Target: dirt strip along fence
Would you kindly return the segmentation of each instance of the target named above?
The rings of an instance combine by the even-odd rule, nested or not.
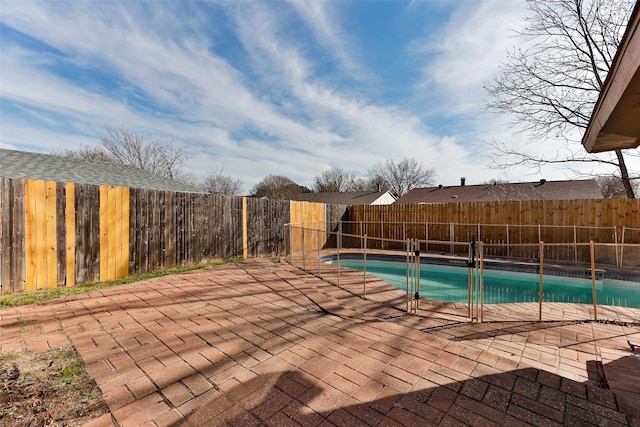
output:
[[[6,294],[115,279],[162,269],[184,266],[225,259],[282,256],[286,254],[291,240],[286,226],[293,218],[298,222],[306,222],[305,211],[321,212],[312,219],[323,224],[324,220],[339,221],[343,216],[347,206],[331,206],[314,203],[140,189],[20,179],[0,178],[0,294]]]

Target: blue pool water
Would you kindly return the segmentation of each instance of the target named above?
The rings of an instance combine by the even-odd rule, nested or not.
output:
[[[489,304],[539,301],[539,274],[502,271],[484,269],[484,303]],[[468,299],[468,268],[425,264],[420,265],[420,295],[424,298],[453,302],[467,303]],[[583,304],[593,304],[592,287],[592,279],[586,279],[545,275],[543,279],[543,302],[567,302]],[[604,279],[596,282],[596,296],[598,304],[640,308],[640,283],[609,280]],[[406,263],[386,261],[368,260],[366,265],[367,273],[374,275],[402,290],[406,290]],[[356,259],[340,260],[340,266],[363,271],[363,261]]]

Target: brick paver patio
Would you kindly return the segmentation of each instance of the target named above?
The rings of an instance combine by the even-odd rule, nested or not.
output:
[[[111,413],[92,422],[91,426],[180,426],[250,426],[254,425],[287,426],[568,425],[640,425],[640,327],[635,323],[611,323],[584,321],[588,316],[562,314],[576,311],[576,306],[556,306],[560,319],[546,322],[518,321],[513,316],[537,309],[537,303],[496,311],[486,324],[470,324],[463,318],[426,311],[409,316],[382,300],[398,297],[379,286],[366,300],[289,266],[261,259],[159,278],[38,305],[0,310],[0,352],[22,347],[37,352],[73,343],[102,391]],[[639,346],[633,352],[627,342]]]

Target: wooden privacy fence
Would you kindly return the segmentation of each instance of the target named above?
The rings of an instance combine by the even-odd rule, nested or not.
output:
[[[347,233],[358,235],[366,233],[374,245],[376,238],[402,242],[409,237],[421,239],[448,241],[471,241],[471,233],[486,243],[501,243],[506,245],[493,247],[488,255],[523,257],[536,257],[531,248],[509,248],[508,244],[527,244],[542,241],[550,243],[567,243],[567,245],[550,247],[550,258],[562,260],[580,260],[589,258],[588,248],[582,247],[576,250],[573,244],[577,242],[616,243],[640,243],[640,233],[634,233],[640,226],[640,199],[589,199],[584,200],[495,201],[487,202],[411,205],[371,206],[350,206],[347,215],[348,223],[343,226]],[[613,247],[600,261],[615,264],[619,255]],[[632,261],[630,265],[640,265],[640,255],[628,252],[624,256]],[[447,251],[446,245],[429,249]],[[388,246],[383,249],[394,249]]]
[[[588,199],[583,200],[495,201],[483,202],[435,204],[372,206],[350,206],[347,213],[347,219],[351,222],[363,222],[371,224],[378,224],[377,232],[384,238],[402,238],[400,229],[388,227],[384,229],[382,224],[420,223],[517,225],[526,226],[567,226],[613,228],[619,237],[622,233],[623,228],[640,228],[640,199]],[[550,236],[555,242],[561,237]],[[496,227],[496,232],[501,232],[500,227]],[[372,227],[370,232],[374,232]]]
[[[349,221],[387,222],[391,223],[414,222],[477,224],[548,225],[603,227],[617,227],[640,228],[640,199],[585,199],[583,200],[548,200],[498,201],[461,203],[372,206],[350,206],[347,215]]]
[[[505,242],[508,231],[522,239],[534,241],[541,236],[545,242],[571,241],[571,234],[583,241],[587,233],[579,227],[598,227],[604,235],[587,236],[597,242],[612,241],[609,234],[626,235],[624,243],[640,243],[640,200],[621,199],[463,203],[436,205],[343,206],[312,203],[150,190],[108,186],[0,178],[0,293],[5,294],[37,289],[113,279],[160,269],[238,257],[281,256],[292,252],[337,246],[336,232],[341,221],[345,233],[361,234],[364,223],[366,234],[373,239],[403,239],[409,226],[415,228],[413,237],[424,238],[420,233],[426,223],[433,224],[428,239],[448,240],[451,232],[462,238],[469,236],[476,224],[485,224],[481,238],[485,242]],[[564,227],[550,227],[531,231],[534,225]],[[299,231],[302,227],[316,231],[303,234]],[[640,257],[625,250],[624,257]]]
[[[5,294],[119,278],[160,269],[240,257],[281,256],[286,253],[289,240],[287,227],[292,215],[297,222],[325,222],[325,216],[340,219],[346,208],[313,203],[151,190],[32,180],[0,178],[0,293]]]

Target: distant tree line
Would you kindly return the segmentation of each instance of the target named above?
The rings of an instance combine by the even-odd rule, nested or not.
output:
[[[341,168],[332,168],[325,170],[319,175],[315,176],[313,190],[302,186],[283,176],[275,176],[271,175],[265,178],[253,187],[251,195],[258,197],[264,197],[280,199],[295,199],[297,195],[304,193],[370,191],[389,191],[398,197],[404,195],[411,189],[431,185],[436,174],[435,169],[425,167],[414,159],[405,159],[397,163],[389,159],[384,162],[373,165],[366,173],[366,178],[356,178],[354,174]]]
[[[366,173],[366,178],[356,178],[354,174],[341,168],[332,168],[324,170],[320,175],[315,176],[313,189],[298,185],[290,179],[283,176],[270,175],[254,186],[251,192],[251,196],[281,199],[294,199],[300,194],[314,192],[318,193],[325,192],[383,191],[389,191],[398,197],[404,195],[411,189],[431,185],[436,174],[435,169],[425,167],[414,159],[405,159],[397,163],[389,159],[384,162],[373,165]]]

